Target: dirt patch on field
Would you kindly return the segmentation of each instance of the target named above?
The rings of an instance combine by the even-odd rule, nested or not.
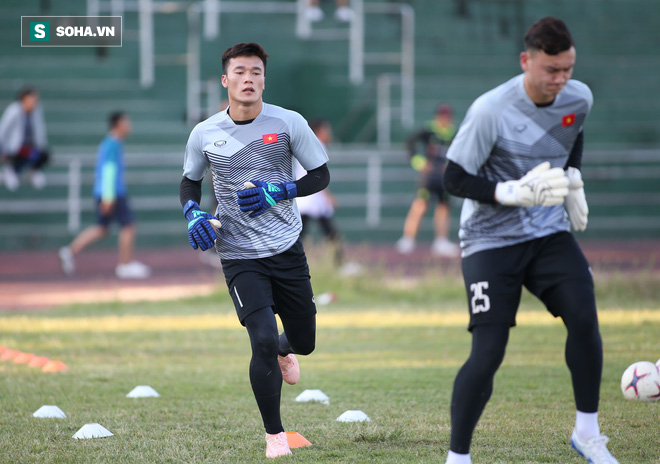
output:
[[[118,279],[114,273],[116,254],[112,251],[91,251],[83,253],[76,262],[77,270],[75,277],[67,277],[62,273],[56,251],[32,251],[0,253],[0,310],[7,311],[41,310],[61,305],[79,303],[155,301],[172,300],[197,295],[205,295],[226,289],[221,270],[208,264],[220,261],[209,251],[202,260],[201,253],[185,248],[141,250],[136,257],[152,268],[152,277],[143,280],[127,281]],[[417,277],[430,269],[460,275],[460,259],[436,258],[430,255],[429,245],[420,244],[412,254],[404,255],[397,253],[391,245],[350,245],[344,256],[360,264],[364,273],[371,269],[388,270],[404,279]],[[660,273],[660,241],[639,241],[635,242],[590,242],[581,244],[595,272],[630,274],[641,272]]]
[[[76,274],[72,277],[65,276],[61,270],[57,252],[12,252],[0,254],[0,310],[37,310],[65,304],[79,303],[153,301],[171,300],[198,295],[210,294],[224,284],[222,272],[199,259],[201,253],[186,249],[143,250],[137,254],[137,258],[152,268],[152,277],[140,280],[122,280],[115,277],[116,254],[111,251],[92,251],[83,253],[76,261]],[[220,260],[213,255],[209,255],[210,260]]]

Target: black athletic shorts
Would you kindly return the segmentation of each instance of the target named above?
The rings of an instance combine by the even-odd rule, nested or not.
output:
[[[431,173],[422,176],[419,181],[419,184],[417,192],[417,197],[429,202],[434,196],[438,203],[448,203],[448,196],[445,189],[442,176],[435,173]]]
[[[117,221],[120,225],[122,227],[128,226],[134,223],[135,219],[132,210],[126,197],[117,197],[114,202],[114,206],[111,212],[107,215],[103,214],[100,207],[102,199],[96,198],[95,201],[96,223],[101,226],[106,227],[113,221]]]
[[[564,310],[581,310],[581,306],[573,304],[572,300],[579,301],[594,301],[593,306],[584,307],[585,311],[591,311],[595,306],[593,277],[587,261],[572,234],[568,232],[561,232],[511,246],[477,252],[462,260],[463,275],[468,297],[468,308],[470,315],[469,331],[477,325],[484,324],[504,323],[514,326],[523,286],[545,303],[548,310],[556,317],[561,316]],[[559,298],[549,298],[550,293],[568,296]],[[563,284],[568,286],[563,289],[571,291],[557,292]]]
[[[222,266],[229,292],[233,300],[241,324],[245,325],[244,320],[250,313],[265,307],[270,307],[283,318],[305,318],[317,313],[310,280],[309,269],[301,240],[299,238],[294,245],[284,252],[267,258],[222,260]]]
[[[303,227],[300,235],[302,239],[308,234],[310,223],[315,220],[319,222],[323,233],[326,238],[331,241],[336,240],[340,238],[339,232],[333,221],[332,217],[323,216],[317,217],[312,217],[308,215],[301,214],[301,218]]]

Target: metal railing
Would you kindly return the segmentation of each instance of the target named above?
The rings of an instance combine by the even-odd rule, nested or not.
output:
[[[0,198],[0,216],[12,214],[12,222],[3,224],[0,230],[0,237],[16,236],[31,230],[33,226],[20,220],[22,216],[31,216],[35,214],[55,214],[62,218],[59,225],[54,222],[43,232],[49,237],[65,237],[77,233],[83,225],[83,213],[93,211],[91,190],[94,178],[92,170],[95,162],[94,157],[62,154],[55,158],[47,175],[49,189],[66,187],[66,194],[59,197],[45,191],[46,198],[33,198],[4,200]],[[126,157],[125,164],[127,171],[125,177],[129,192],[132,186],[149,186],[150,194],[144,195],[131,193],[132,208],[138,211],[169,211],[179,216],[178,197],[174,192],[181,173],[182,153],[158,153],[157,157],[150,153],[132,152]],[[399,151],[388,153],[371,149],[356,149],[349,152],[339,152],[338,157],[343,167],[338,167],[334,184],[360,184],[363,192],[356,194],[337,194],[344,208],[363,210],[361,224],[368,227],[376,227],[380,224],[382,204],[381,171],[383,159],[393,159],[400,156]],[[181,220],[165,220],[156,222],[140,221],[140,233],[144,236],[181,234]],[[203,201],[211,202],[209,190],[205,188]],[[153,192],[169,192],[160,195]]]
[[[152,0],[87,0],[88,15],[97,15],[108,10],[112,15],[123,15],[125,11],[137,12],[139,16],[139,27],[140,85],[146,89],[154,84],[155,74],[154,70],[157,63],[154,41],[154,15],[186,11],[188,26],[187,49],[185,56],[174,60],[187,66],[186,112],[187,122],[193,125],[206,114],[214,112],[217,107],[212,99],[218,94],[201,80],[200,57],[201,49],[200,24],[203,20],[203,36],[205,40],[215,39],[220,33],[221,16],[225,14],[255,12],[266,14],[296,14],[296,36],[304,40],[348,40],[349,80],[355,85],[364,83],[366,65],[392,64],[400,67],[399,78],[387,77],[391,85],[395,83],[401,87],[401,105],[399,111],[402,125],[409,129],[414,125],[414,39],[415,17],[414,9],[409,4],[384,2],[366,3],[362,0],[350,0],[353,16],[347,33],[340,29],[314,30],[306,13],[307,0],[297,0],[293,2],[249,2],[214,0],[203,0],[193,3],[180,1],[156,2]],[[401,43],[399,52],[385,53],[369,53],[365,51],[364,14],[398,14],[401,18]],[[378,137],[382,144],[389,145],[390,133],[388,125],[379,124]],[[207,106],[202,108],[201,97],[206,88]],[[385,111],[379,97],[379,122]],[[394,108],[388,108],[389,114],[393,113]]]
[[[330,151],[332,180],[331,187],[340,205],[340,227],[347,232],[363,232],[365,240],[376,232],[401,231],[406,209],[414,195],[416,173],[410,169],[402,149],[378,149],[371,147],[337,147]],[[640,192],[632,188],[616,191],[603,189],[594,193],[594,187],[598,182],[602,187],[616,180],[641,181],[660,179],[660,150],[639,150],[627,152],[602,151],[585,153],[585,165],[583,169],[589,205],[593,207],[587,232],[627,231],[632,237],[638,231],[650,231],[660,237],[660,188],[652,192]],[[32,233],[35,226],[25,220],[40,214],[56,215],[50,226],[39,228],[39,233],[52,237],[67,237],[81,229],[83,214],[94,210],[91,195],[93,156],[58,155],[47,172],[48,186],[38,197],[20,198],[21,190],[9,198],[0,196],[0,238]],[[129,149],[126,161],[126,178],[133,208],[138,212],[162,212],[157,219],[139,221],[141,234],[147,236],[168,236],[182,233],[177,186],[181,174],[182,154],[177,152],[161,152],[157,154]],[[624,218],[611,213],[597,214],[598,208],[613,207],[634,210]],[[212,200],[209,188],[205,185],[203,200],[211,208]],[[458,222],[453,220],[452,229],[457,230]],[[134,192],[141,187],[141,193]]]

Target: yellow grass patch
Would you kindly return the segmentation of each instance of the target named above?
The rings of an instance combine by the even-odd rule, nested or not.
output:
[[[202,315],[138,315],[60,318],[56,317],[6,317],[0,319],[0,332],[13,333],[111,332],[170,331],[186,331],[222,329],[237,330],[243,329],[234,314],[204,314]],[[358,328],[362,329],[377,328],[433,327],[466,327],[468,320],[468,313],[461,311],[439,312],[408,312],[386,310],[380,311],[321,313],[318,317],[318,328]],[[660,323],[660,310],[646,309],[637,310],[606,310],[599,313],[600,325],[638,325],[648,323]],[[518,314],[517,323],[521,326],[546,326],[562,323],[544,311],[523,311]]]

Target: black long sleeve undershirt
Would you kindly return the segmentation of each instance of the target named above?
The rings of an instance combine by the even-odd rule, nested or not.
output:
[[[297,197],[307,196],[318,192],[328,187],[330,180],[330,174],[326,163],[315,169],[308,171],[307,174],[295,182],[297,189]]]
[[[201,202],[202,190],[202,180],[196,181],[191,180],[185,176],[183,176],[180,185],[180,189],[179,194],[182,207],[191,199],[199,204]]]
[[[308,171],[307,174],[295,182],[297,190],[298,197],[311,195],[324,189],[329,185],[330,179],[330,174],[326,163],[315,169]],[[180,185],[180,201],[183,207],[190,199],[200,204],[202,193],[202,180],[196,181],[191,180],[183,175]]]
[[[467,172],[458,164],[450,160],[446,167],[444,179],[446,191],[450,194],[459,197],[472,199],[484,203],[496,204],[495,191],[497,182],[486,179],[487,178],[472,175]]]
[[[566,169],[569,167],[573,167],[579,170],[581,169],[581,165],[583,152],[584,140],[584,132],[580,131],[572,149],[564,169]]]

